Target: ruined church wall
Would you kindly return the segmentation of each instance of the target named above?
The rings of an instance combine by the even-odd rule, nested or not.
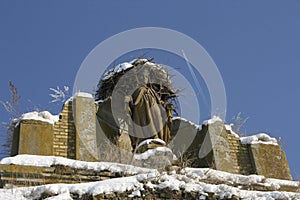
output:
[[[12,156],[20,154],[51,155],[86,161],[99,161],[99,147],[97,135],[96,118],[96,106],[93,99],[85,96],[78,96],[74,104],[71,100],[69,103],[64,104],[59,120],[53,124],[34,120],[27,120],[21,121],[19,126],[15,130],[12,148]],[[216,126],[218,127],[208,129],[216,133],[209,133],[207,126],[202,126],[202,130],[197,128],[186,121],[181,121],[174,120],[174,127],[178,127],[179,123],[185,123],[181,130],[180,130],[185,137],[189,136],[195,139],[188,149],[189,153],[188,158],[196,161],[190,167],[208,167],[223,171],[245,175],[254,174],[263,175],[267,177],[286,179],[292,179],[285,153],[281,150],[280,146],[274,145],[247,145],[241,144],[240,139],[232,134],[224,128],[224,123],[209,124],[209,126]],[[206,158],[198,159],[198,154],[207,133],[209,135],[209,139],[212,144],[212,149]],[[217,135],[222,137],[221,143],[215,138]],[[173,144],[175,147],[180,145],[184,141],[179,139],[179,144]],[[90,109],[86,113],[87,103]],[[91,123],[96,126],[86,126]],[[75,122],[78,130],[83,131],[76,131]],[[277,169],[273,170],[274,166]],[[266,160],[271,162],[264,162]]]

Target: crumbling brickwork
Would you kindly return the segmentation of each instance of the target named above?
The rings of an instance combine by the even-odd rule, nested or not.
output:
[[[68,104],[64,104],[60,117],[59,121],[54,124],[54,132],[53,147],[54,155],[57,156],[61,156],[69,158],[74,159],[76,158],[76,154],[75,150],[76,144],[76,131],[74,123],[72,107],[72,103],[71,100]]]
[[[227,137],[229,143],[231,156],[233,163],[232,163],[235,170],[235,173],[247,175],[255,173],[254,172],[254,167],[252,163],[249,150],[247,145],[243,145],[237,137],[232,134],[228,134]]]

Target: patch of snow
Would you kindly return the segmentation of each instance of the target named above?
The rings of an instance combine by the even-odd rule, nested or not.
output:
[[[97,104],[103,103],[105,101],[101,99],[97,101],[94,102]]]
[[[172,154],[172,150],[166,147],[158,147],[154,149],[150,149],[140,154],[134,154],[134,159],[137,160],[147,160],[149,157],[157,155],[157,152],[171,152]],[[174,156],[173,159],[175,158]]]
[[[24,197],[23,193],[24,193],[22,189],[16,188],[18,189],[0,189],[0,199],[3,200],[14,200],[12,199],[19,200],[28,200],[29,198]]]
[[[164,182],[159,183],[156,187],[158,189],[170,188],[172,190],[179,190],[183,187],[185,183],[182,181],[177,179],[176,175],[174,176],[175,175],[169,176],[170,175],[165,175],[162,180]]]
[[[53,115],[48,111],[44,111],[40,112],[34,111],[35,112],[30,112],[22,114],[20,118],[14,119],[14,122],[17,122],[17,126],[18,125],[20,121],[25,120],[34,120],[46,122],[52,124],[53,124],[58,121],[59,121],[59,115]]]
[[[217,183],[218,181],[223,182],[225,181],[234,185],[236,184],[248,186],[252,184],[256,185],[267,186],[273,185],[278,186],[273,189],[279,189],[281,185],[276,185],[281,182],[280,180],[272,181],[275,179],[267,179],[263,176],[253,175],[247,176],[218,171],[217,170],[198,168],[200,169],[190,168],[186,168],[182,170],[182,174],[170,175],[164,175],[164,182],[158,185],[160,189],[171,186],[173,189],[180,188],[188,192],[191,191],[199,192],[205,196],[209,193],[213,193],[221,199],[230,198],[234,195],[240,198],[245,199],[269,199],[273,200],[278,199],[299,199],[300,195],[299,193],[276,191],[253,191],[243,190],[237,187]],[[207,179],[208,177],[216,182],[216,185],[212,184],[205,183],[201,180]],[[285,181],[286,184],[291,186],[296,184],[299,182]]]
[[[75,92],[74,98],[79,97],[93,98],[93,95],[89,93],[83,92],[77,92],[76,94]]]
[[[216,180],[223,181],[225,180],[230,183],[237,183],[241,185],[246,185],[259,183],[263,182],[266,178],[264,176],[256,175],[251,175],[247,176],[245,175],[233,174],[226,172],[211,169],[207,168],[183,168],[182,173],[193,178],[195,178],[199,180],[203,180],[208,178]]]
[[[135,190],[137,191],[133,191],[130,195],[127,196],[130,198],[136,197],[140,197],[141,195],[141,194],[140,190]]]
[[[213,116],[211,119],[203,121],[203,123],[201,124],[206,125],[213,124],[217,122],[223,122],[221,118],[217,116]]]
[[[166,145],[165,141],[162,140],[157,138],[158,139],[148,139],[144,140],[140,143],[139,144],[136,148],[138,149],[139,147],[144,145],[147,144],[147,145],[151,143],[151,142],[156,143],[163,144],[161,145]]]
[[[46,198],[45,200],[73,200],[73,199],[70,194],[71,193],[66,192],[66,193],[59,194],[55,196]]]
[[[198,130],[201,130],[202,128],[202,126],[201,125],[197,125],[197,124],[186,119],[181,117],[173,117],[172,120],[178,120],[186,122],[193,126]]]
[[[226,124],[225,125],[225,129],[231,133],[233,135],[238,138],[239,138],[239,135],[232,130],[232,128],[233,124],[228,124],[230,125]]]
[[[136,191],[135,194],[138,195],[138,191],[143,190],[143,184],[138,181],[135,176],[130,176],[132,177],[127,177],[110,179],[106,180],[87,183],[73,184],[51,184],[33,187],[16,188],[10,189],[4,190],[6,189],[0,189],[0,199],[7,199],[39,199],[43,193],[56,194],[56,196],[51,197],[48,199],[54,200],[69,199],[71,193],[77,194],[81,196],[85,194],[89,194],[95,196],[99,194],[108,194],[116,192],[116,193],[120,193],[128,191]]]
[[[143,184],[139,182],[136,178],[136,176],[132,176],[130,177],[116,178],[103,181],[101,181],[91,187],[89,185],[90,190],[89,193],[93,195],[95,195],[105,193],[110,193],[114,192],[121,193],[127,191],[131,191],[131,190],[135,191],[139,190],[143,190]],[[88,185],[92,183],[90,183],[85,184]]]
[[[147,61],[148,62],[144,63],[150,66],[153,66],[159,69],[164,71],[166,74],[166,72],[163,67],[163,65],[158,64]]]
[[[266,183],[273,184],[281,185],[282,186],[286,186],[299,187],[300,182],[298,181],[282,180],[278,179],[268,178],[267,180],[266,178]]]
[[[129,174],[136,174],[143,173],[156,172],[156,170],[129,165],[117,163],[103,162],[88,162],[70,159],[61,157],[51,156],[26,155],[16,155],[18,156],[3,158],[0,162],[0,164],[10,165],[10,164],[30,166],[47,167],[49,167],[55,165],[61,165],[68,166],[72,168],[81,169],[100,171],[107,170],[113,172],[124,172],[124,171]]]
[[[92,94],[84,92],[76,92],[76,93],[65,101],[64,104],[67,104],[72,101],[77,97],[79,97],[92,98],[93,99],[94,98]]]
[[[255,144],[260,143],[265,144],[278,145],[278,143],[276,139],[271,137],[265,133],[259,133],[261,134],[252,135],[254,136],[241,137],[240,140],[242,144]]]
[[[125,62],[120,64],[119,64],[111,69],[105,73],[104,74],[102,78],[102,80],[107,80],[112,77],[116,74],[131,68],[133,67],[132,63]]]

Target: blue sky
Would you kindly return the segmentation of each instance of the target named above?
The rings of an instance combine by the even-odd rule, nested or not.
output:
[[[243,129],[248,135],[260,132],[266,132],[275,137],[281,137],[294,178],[300,178],[298,148],[300,139],[298,127],[300,105],[299,80],[300,68],[300,25],[300,2],[295,0],[285,1],[268,0],[262,1],[193,1],[178,3],[166,0],[162,1],[78,1],[74,0],[56,1],[25,1],[1,0],[0,8],[0,100],[9,100],[8,80],[12,80],[18,89],[21,99],[22,111],[30,111],[36,107],[42,110],[47,109],[57,113],[60,109],[61,104],[50,104],[49,88],[67,85],[72,86],[78,69],[83,60],[92,49],[102,41],[115,34],[129,29],[149,26],[170,28],[181,32],[191,37],[201,44],[214,60],[222,76],[225,85],[227,97],[227,121],[231,122],[232,117],[241,111],[243,117],[250,117]],[[8,121],[9,117],[0,106],[0,121]]]

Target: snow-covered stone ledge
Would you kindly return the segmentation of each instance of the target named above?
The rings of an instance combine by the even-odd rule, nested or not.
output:
[[[0,162],[1,165],[16,165],[25,166],[46,167],[50,167],[59,165],[82,170],[105,171],[121,173],[121,172],[126,174],[133,175],[143,173],[157,172],[157,169],[151,169],[133,166],[124,164],[107,162],[88,162],[70,159],[62,157],[52,156],[25,155],[16,155],[18,156],[3,158]]]
[[[204,199],[211,197],[222,199],[229,199],[233,198],[238,199],[300,199],[300,193],[295,193],[299,186],[299,182],[265,178],[264,176],[253,175],[249,176],[240,175],[204,168],[183,168],[180,172],[172,171],[159,172],[156,170],[114,163],[98,162],[90,162],[76,161],[59,157],[21,155],[11,158],[5,158],[0,163],[5,166],[25,166],[46,167],[55,165],[71,167],[80,170],[108,170],[124,174],[137,174],[131,176],[114,178],[106,180],[74,184],[51,184],[32,187],[26,187],[6,189],[0,189],[0,199],[36,199],[49,198],[53,199],[92,198],[96,199],[113,198],[134,198],[132,197],[159,199],[173,198],[180,199]],[[77,176],[74,172],[71,176]]]

